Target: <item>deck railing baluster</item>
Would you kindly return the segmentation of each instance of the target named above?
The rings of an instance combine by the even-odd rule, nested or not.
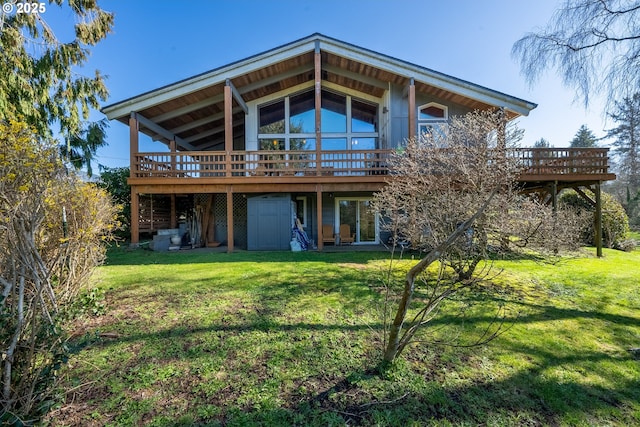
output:
[[[388,159],[392,154],[392,150],[327,150],[321,152],[321,158],[316,158],[316,151],[233,151],[228,163],[226,153],[213,151],[166,153],[135,153],[134,169],[130,175],[134,178],[216,178],[222,180],[229,178],[283,176],[302,177],[317,174],[316,166],[319,161],[322,176],[341,176],[386,175],[388,171]],[[608,148],[515,148],[508,151],[509,157],[519,162],[522,168],[522,174],[532,178],[536,175],[552,176],[583,175],[609,175],[608,158]]]

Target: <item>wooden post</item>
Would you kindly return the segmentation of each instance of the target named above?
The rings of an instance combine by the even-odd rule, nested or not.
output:
[[[130,241],[132,247],[137,247],[139,242],[139,195],[136,187],[131,185],[131,203],[130,207],[131,213],[130,229],[131,237],[131,243]]]
[[[323,228],[322,205],[322,187],[318,185],[317,190],[317,200],[316,204],[317,208],[317,233],[318,237],[317,246],[319,252],[323,250]]]
[[[177,224],[176,205],[176,195],[171,193],[170,198],[170,228],[174,229],[177,228]]]
[[[558,181],[554,181],[551,185],[551,197],[553,213],[555,214],[557,211],[557,193],[558,193],[557,189]]]
[[[232,88],[228,85],[224,85],[224,111],[225,151],[225,162],[226,176],[231,176],[231,154],[233,150],[233,129],[232,106]]]
[[[232,188],[228,185],[226,194],[227,214],[227,252],[232,253],[234,249],[234,238],[233,215],[233,197]]]
[[[176,142],[175,139],[171,140],[169,144],[170,152],[170,163],[171,171],[170,176],[175,177],[179,176],[178,175],[176,169],[177,164],[176,153]]]
[[[130,177],[137,177],[137,157],[139,149],[139,137],[138,132],[139,128],[138,121],[135,116],[135,113],[131,113],[129,120],[129,126],[130,130],[129,134],[130,138]]]
[[[138,166],[137,161],[137,157],[139,149],[139,136],[138,132],[139,128],[138,120],[136,118],[135,113],[132,112],[129,121],[130,133],[129,131],[130,141],[130,177],[137,177],[137,172]],[[131,221],[130,225],[131,241],[131,246],[138,246],[139,240],[139,196],[137,188],[135,186],[131,186]]]
[[[497,133],[497,147],[501,152],[506,150],[506,123],[507,123],[505,110],[504,107],[499,107],[498,113],[500,118],[500,122],[498,126]]]
[[[315,128],[316,150],[316,173],[319,177],[322,172],[321,145],[321,98],[321,56],[319,42],[316,42],[315,46],[314,61],[315,99]]]
[[[408,137],[411,138],[415,137],[417,135],[416,120],[416,111],[415,84],[414,77],[410,79],[408,94]]]
[[[595,197],[595,216],[594,220],[595,234],[595,243],[597,251],[597,256],[602,258],[603,253],[602,218],[602,210],[601,187],[601,183],[597,182],[594,189]]]
[[[170,152],[170,165],[171,169],[170,176],[177,177],[176,164],[177,166],[176,155],[176,143],[175,139],[172,139],[169,144]],[[170,198],[170,228],[174,229],[177,228],[176,205],[176,195],[171,193]]]

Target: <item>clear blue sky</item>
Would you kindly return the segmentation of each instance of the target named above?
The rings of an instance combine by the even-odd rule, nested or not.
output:
[[[556,0],[517,1],[511,0],[397,0],[393,1],[373,0],[265,0],[243,1],[203,0],[199,1],[165,0],[101,1],[102,8],[115,13],[115,31],[94,48],[85,73],[97,69],[108,76],[109,99],[104,106],[276,47],[316,32],[426,67],[537,103],[539,108],[517,122],[526,131],[522,146],[530,146],[542,136],[556,147],[566,146],[581,125],[586,124],[599,138],[612,123],[605,123],[600,100],[595,99],[587,111],[580,102],[574,103],[572,91],[563,87],[554,71],[550,71],[532,88],[526,83],[510,53],[513,43],[525,33],[545,25],[560,2]],[[113,121],[108,132],[109,147],[98,152],[98,162],[111,167],[128,165],[128,127]],[[48,10],[43,16],[57,26],[71,17]],[[153,150],[154,145],[144,142],[141,148]]]

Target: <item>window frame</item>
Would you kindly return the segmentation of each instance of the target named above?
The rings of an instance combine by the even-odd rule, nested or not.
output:
[[[322,90],[328,92],[337,94],[345,97],[346,107],[346,132],[321,132],[321,139],[342,138],[347,139],[346,150],[358,149],[353,147],[353,141],[362,138],[375,138],[377,150],[380,146],[380,132],[381,108],[382,102],[379,100],[375,101],[371,99],[335,89],[323,86]],[[260,146],[259,141],[263,139],[285,139],[285,150],[291,150],[290,139],[314,139],[316,145],[322,141],[316,141],[316,133],[290,133],[290,122],[291,118],[290,109],[290,98],[312,90],[313,92],[314,88],[306,88],[301,90],[289,93],[284,95],[256,105],[257,117],[259,117],[261,108],[284,100],[284,106],[285,114],[284,118],[285,132],[276,134],[267,134],[259,133],[260,126],[259,119],[257,125],[257,132],[258,150]],[[377,131],[373,132],[352,132],[352,100],[375,106],[377,117],[376,125]]]
[[[435,102],[430,102],[425,104],[418,107],[418,123],[429,122],[447,122],[449,117],[448,112],[448,107],[442,104]],[[424,108],[435,107],[441,109],[443,112],[443,118],[420,118],[420,113]]]

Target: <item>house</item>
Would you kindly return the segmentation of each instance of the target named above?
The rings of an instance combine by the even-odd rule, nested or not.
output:
[[[118,120],[130,127],[130,141],[132,213],[131,242],[137,245],[140,233],[166,228],[176,229],[182,221],[196,242],[209,245],[226,244],[228,252],[236,247],[264,250],[288,249],[293,226],[299,225],[322,251],[323,245],[340,243],[377,244],[382,238],[375,213],[370,207],[372,194],[386,184],[386,159],[402,140],[419,133],[435,131],[452,116],[478,109],[501,109],[508,119],[527,115],[537,104],[320,34],[315,34],[285,45],[102,108],[108,118]],[[608,173],[606,149],[579,152],[566,149],[524,149],[516,154],[530,167],[522,180],[528,190],[547,193],[552,199],[563,186],[595,185],[614,176]],[[157,152],[140,152],[138,145],[141,132],[159,143]]]

